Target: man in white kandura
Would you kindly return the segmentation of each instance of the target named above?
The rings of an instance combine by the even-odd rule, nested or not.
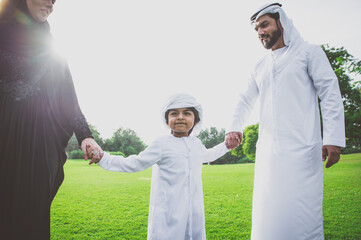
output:
[[[251,111],[257,98],[260,102],[259,138],[257,144],[254,184],[251,240],[315,240],[324,239],[322,211],[323,191],[323,166],[322,161],[328,157],[326,168],[338,162],[341,148],[345,146],[344,117],[344,111],[338,81],[321,47],[305,42],[281,8],[282,4],[274,3],[260,8],[251,18],[253,24],[264,47],[272,50],[258,62],[251,77],[247,88],[242,95],[236,109],[231,126],[227,131],[226,142],[228,149],[236,146],[242,138],[241,130],[244,126],[244,121]],[[321,135],[318,99],[320,97],[323,125],[323,141]]]

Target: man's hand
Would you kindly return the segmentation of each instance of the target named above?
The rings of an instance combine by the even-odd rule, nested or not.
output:
[[[326,168],[328,168],[330,167],[339,161],[341,152],[341,148],[337,146],[329,145],[324,145],[322,148],[322,157],[324,162],[328,156],[327,164],[326,162]]]
[[[97,163],[99,162],[103,155],[103,151],[99,145],[97,144],[93,138],[87,138],[82,141],[81,147],[84,157],[85,160],[91,159],[89,163],[90,166],[93,163]]]
[[[225,144],[228,149],[233,149],[239,146],[242,142],[242,133],[240,132],[231,132],[227,134],[226,135]]]

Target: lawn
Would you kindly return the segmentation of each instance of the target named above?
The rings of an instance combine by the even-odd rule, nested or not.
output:
[[[65,166],[65,180],[58,193],[52,205],[51,222],[51,229],[52,239],[103,239],[146,239],[150,187],[151,169],[136,173],[115,173],[106,171],[96,165],[88,166],[87,162],[80,160],[68,160]],[[253,177],[254,164],[239,164],[235,165],[204,165],[203,174],[204,195],[207,239],[250,239]],[[324,227],[326,240],[361,240],[361,154],[342,155],[341,161],[333,167],[324,170]]]

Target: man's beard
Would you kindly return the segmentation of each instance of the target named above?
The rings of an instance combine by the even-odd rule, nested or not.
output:
[[[271,33],[271,36],[267,34],[263,35],[261,41],[263,45],[266,49],[271,49],[281,36],[281,34],[282,34],[280,29],[277,25],[277,29]],[[267,37],[271,38],[270,39],[269,41],[262,40]]]

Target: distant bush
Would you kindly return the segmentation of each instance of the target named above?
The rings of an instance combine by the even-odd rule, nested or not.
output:
[[[68,157],[70,159],[84,159],[84,156],[82,150],[76,149],[78,150],[75,150],[71,151]]]
[[[123,153],[127,156],[134,154],[137,154],[145,149],[146,146],[133,130],[129,129],[126,129],[120,128],[113,134],[112,138],[108,139],[105,140],[103,150],[108,151],[112,151],[116,152],[119,151]]]
[[[126,157],[124,153],[120,151],[116,151],[118,152],[107,152],[111,155],[116,155]]]
[[[342,154],[346,154],[357,153],[361,153],[361,147],[357,147],[353,146],[351,147],[347,147],[342,150]]]

